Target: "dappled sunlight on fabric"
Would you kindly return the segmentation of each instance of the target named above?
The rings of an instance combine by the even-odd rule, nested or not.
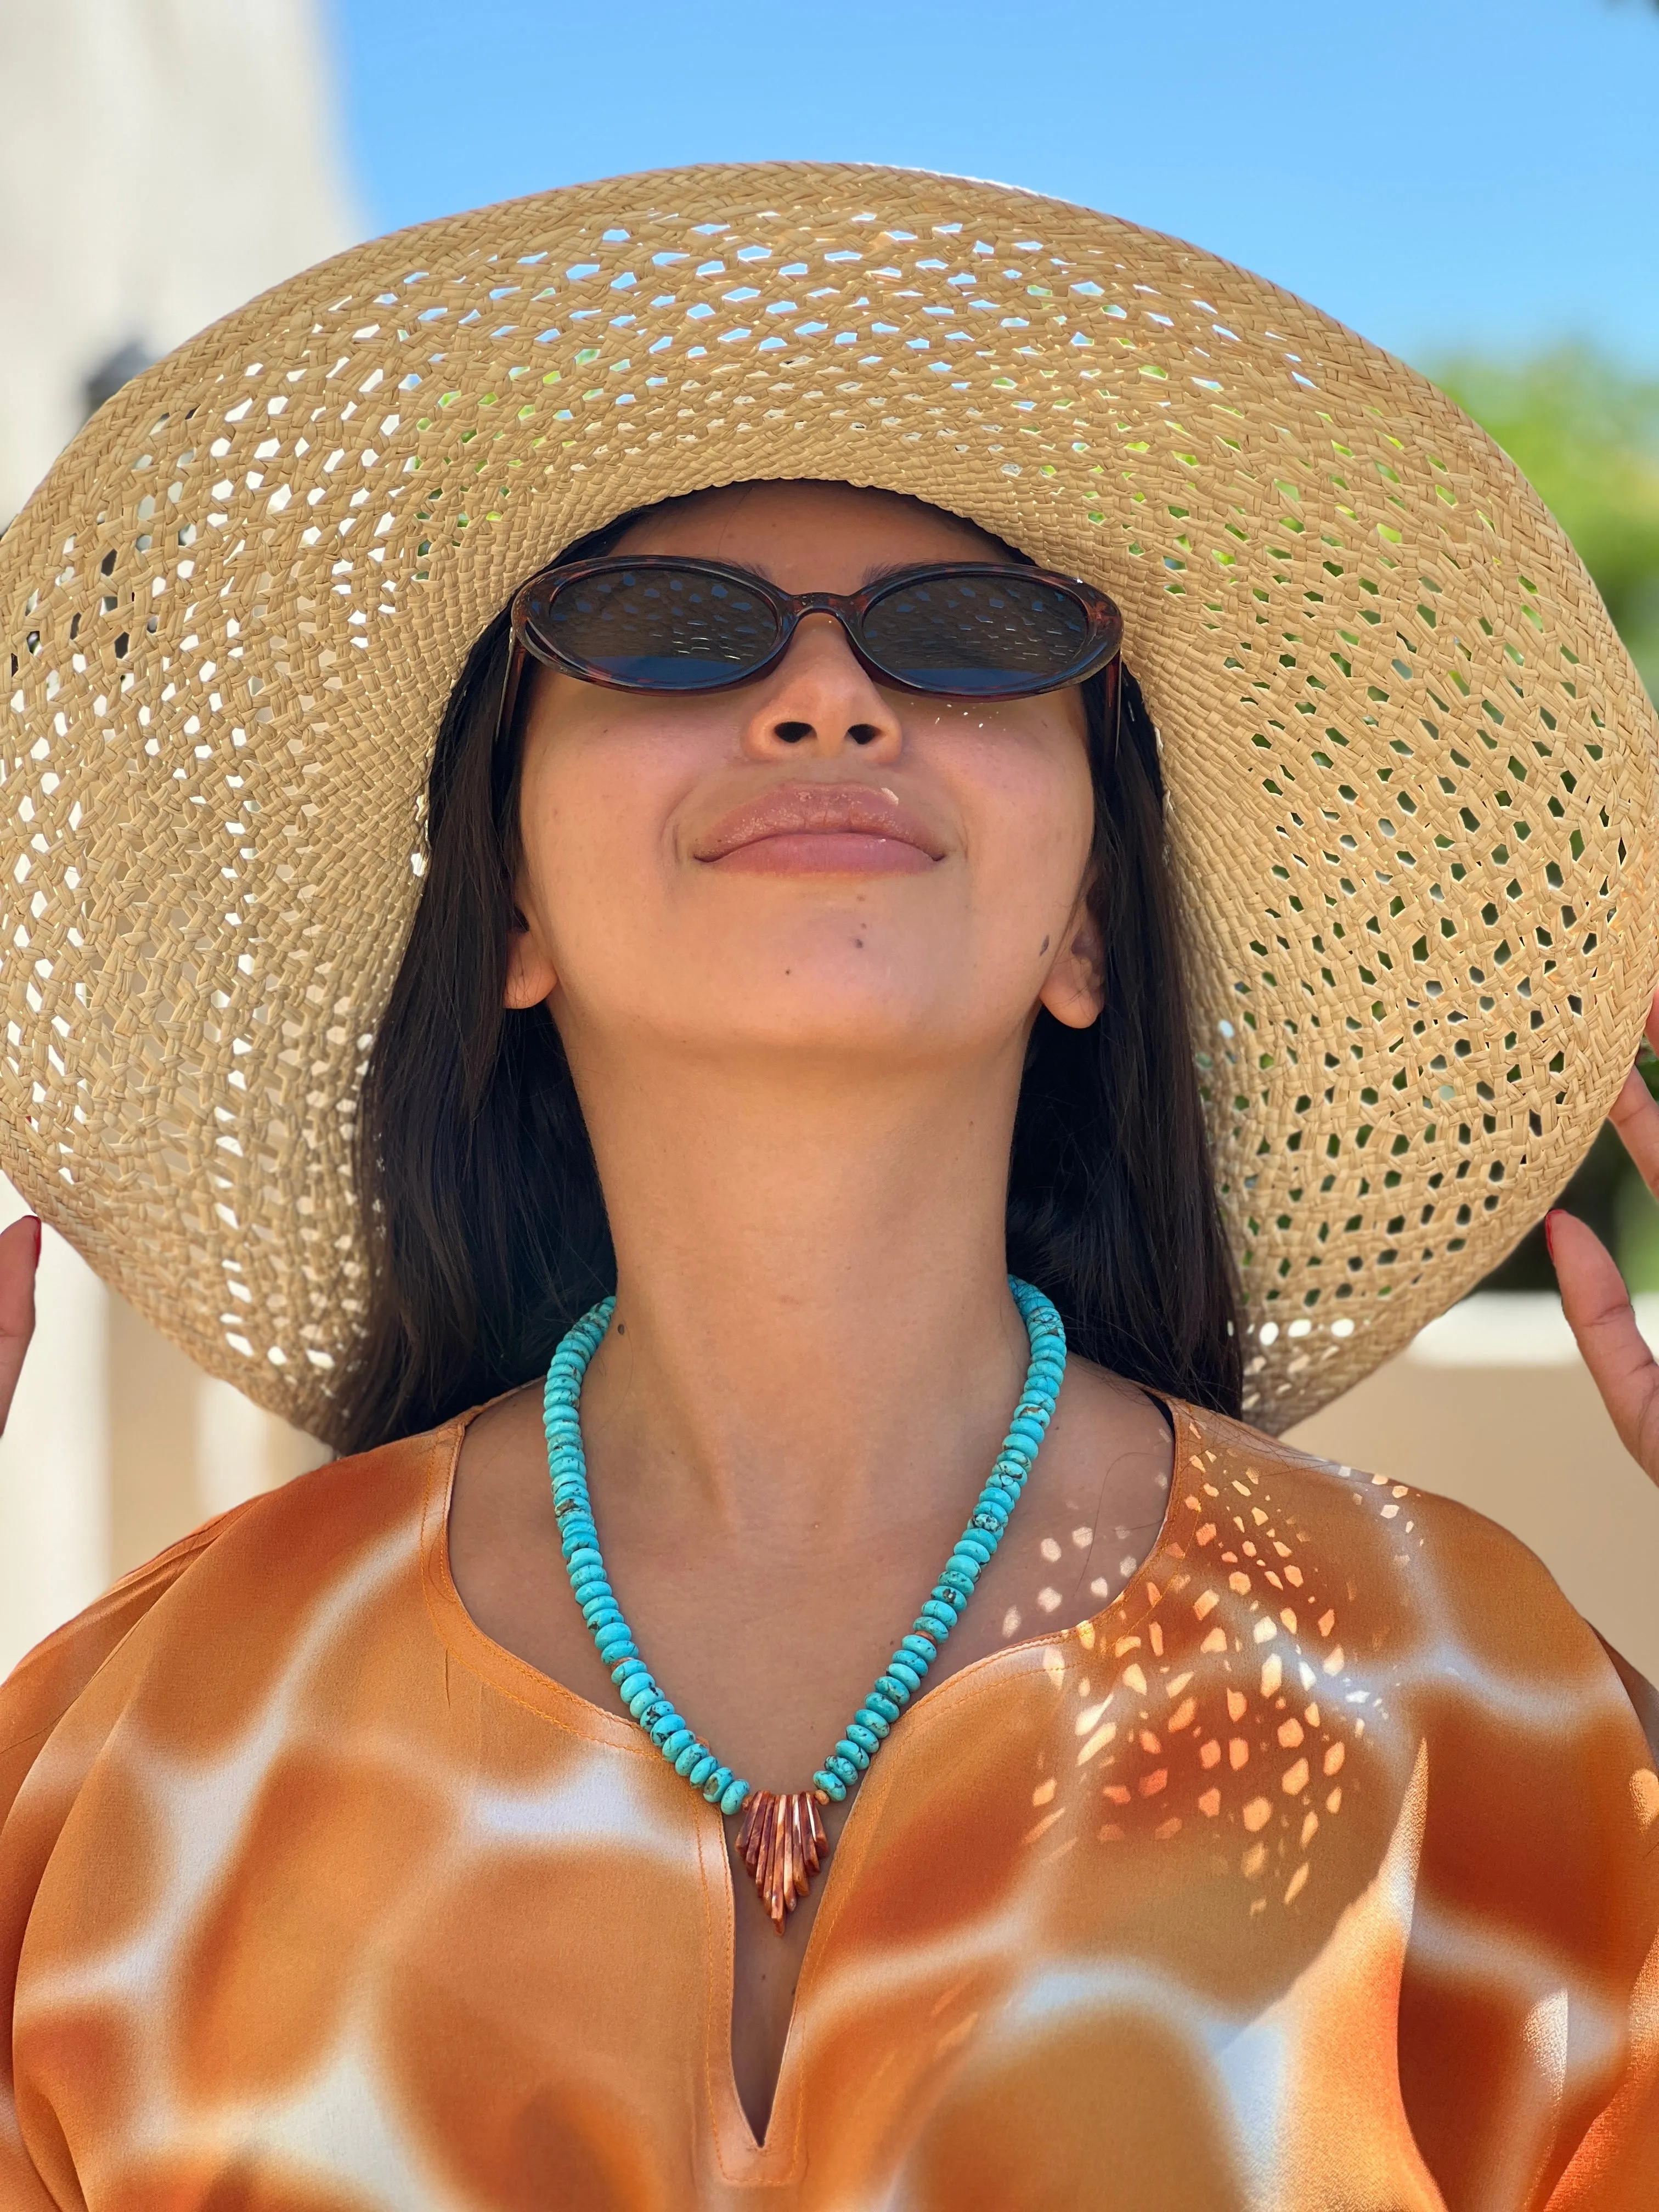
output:
[[[1548,2212],[1632,2212],[1652,2201],[1659,2064],[1659,1784],[1619,1681],[1531,1555],[1460,1507],[1297,1455],[1228,1421],[1178,1408],[1172,1502],[1153,1551],[1101,1612],[969,1664],[915,1702],[860,1790],[826,1876],[766,2139],[755,2142],[731,2063],[732,1892],[723,1823],[653,1755],[624,1714],[597,1709],[489,1641],[465,1615],[447,1575],[446,1503],[457,1431],[336,1465],[204,1532],[19,1670],[0,1713],[21,1786],[0,1842],[0,1894],[18,1963],[13,2028],[21,2185],[101,2212],[179,2212],[210,2201],[264,2212],[537,2212],[550,2199],[627,2212],[739,2203],[763,2187],[777,2212],[883,2203],[973,2212],[1108,2202],[1141,2212],[1317,2211],[1349,2198],[1426,2212],[1494,2187]]]

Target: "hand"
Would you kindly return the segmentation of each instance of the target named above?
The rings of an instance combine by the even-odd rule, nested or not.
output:
[[[4,1431],[24,1358],[33,1332],[35,1320],[34,1286],[40,1248],[41,1223],[31,1214],[14,1222],[0,1237],[0,1434]]]
[[[1638,1331],[1628,1293],[1613,1258],[1590,1228],[1559,1208],[1547,1217],[1546,1231],[1566,1318],[1620,1440],[1651,1480],[1659,1484],[1659,1366]],[[1659,1197],[1659,1109],[1641,1074],[1632,1068],[1608,1117],[1650,1191]],[[1659,1051],[1659,997],[1650,1008],[1645,1034],[1650,1043]]]

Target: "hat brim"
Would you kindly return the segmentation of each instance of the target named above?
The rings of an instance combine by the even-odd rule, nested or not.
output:
[[[982,183],[888,169],[779,164],[630,176],[458,216],[360,246],[266,293],[135,380],[78,436],[0,544],[0,602],[11,659],[0,944],[9,1091],[0,1166],[103,1275],[201,1364],[299,1425],[328,1436],[362,1314],[364,1263],[349,1169],[356,1091],[421,887],[422,791],[439,713],[470,643],[520,582],[562,546],[629,508],[738,479],[826,477],[919,495],[1109,591],[1160,732],[1216,1174],[1245,1290],[1249,1416],[1279,1430],[1352,1383],[1475,1282],[1546,1209],[1593,1138],[1630,1064],[1655,975],[1655,716],[1580,562],[1537,498],[1493,444],[1425,380],[1307,305],[1212,255],[1090,210]]]

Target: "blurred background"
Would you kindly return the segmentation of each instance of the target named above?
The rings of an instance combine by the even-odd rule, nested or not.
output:
[[[1659,695],[1659,10],[1653,0],[1401,0],[1374,11],[1273,0],[1258,10],[1193,0],[1176,11],[1085,0],[1011,9],[1005,0],[857,0],[832,12],[744,0],[603,8],[498,0],[486,11],[398,0],[0,0],[0,525],[14,513],[84,417],[142,366],[268,284],[362,238],[459,208],[639,167],[781,156],[884,161],[984,175],[1103,208],[1220,252],[1306,296],[1441,381],[1513,456],[1576,539],[1650,690]],[[100,1589],[205,1517],[326,1455],[189,1364],[47,1232],[38,1338],[0,1452],[0,1670]],[[1580,1609],[1651,1677],[1659,1677],[1659,1495],[1622,1453],[1575,1354],[1538,1236],[1398,1359],[1296,1434],[1306,1448],[1461,1497],[1510,1527],[1544,1557]],[[1567,1193],[1613,1247],[1659,1342],[1659,1212],[1605,1134]]]

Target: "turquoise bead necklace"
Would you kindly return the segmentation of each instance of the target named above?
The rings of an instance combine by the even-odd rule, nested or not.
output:
[[[807,1791],[779,1794],[751,1788],[702,1742],[647,1669],[609,1582],[592,1510],[580,1420],[580,1397],[586,1372],[615,1312],[614,1296],[598,1303],[564,1335],[549,1366],[544,1395],[544,1422],[554,1504],[571,1589],[625,1706],[665,1759],[723,1815],[744,1815],[738,1846],[779,1932],[828,1851],[819,1806],[845,1799],[921,1684],[999,1545],[1049,1423],[1066,1366],[1064,1325],[1051,1302],[1036,1287],[1011,1276],[1010,1287],[1028,1330],[1030,1358],[1020,1400],[988,1481],[929,1597]]]

